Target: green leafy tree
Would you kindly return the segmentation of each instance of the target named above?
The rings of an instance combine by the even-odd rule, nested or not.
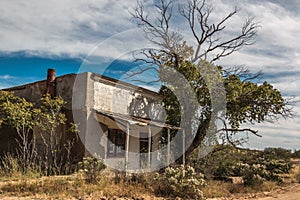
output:
[[[19,137],[17,140],[20,150],[21,151],[17,153],[20,154],[22,162],[22,168],[24,172],[26,168],[30,163],[34,156],[34,143],[33,136],[32,132],[36,124],[35,118],[37,111],[34,107],[33,103],[29,102],[22,98],[15,96],[12,92],[0,91],[0,109],[1,123],[14,127]]]
[[[49,94],[47,94],[41,98],[41,102],[40,111],[37,115],[37,120],[38,122],[37,127],[40,131],[39,132],[41,137],[43,141],[43,146],[44,152],[41,153],[43,157],[41,158],[44,160],[43,164],[47,174],[55,174],[60,173],[63,162],[62,159],[64,149],[62,140],[65,126],[67,120],[65,115],[63,111],[63,108],[66,103],[60,96],[52,98]]]

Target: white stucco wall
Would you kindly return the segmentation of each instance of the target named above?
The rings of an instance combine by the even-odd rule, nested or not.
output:
[[[121,82],[114,82],[104,79],[106,78],[97,77],[97,80],[95,77],[93,84],[94,93],[93,97],[94,109],[102,111],[106,111],[116,113],[127,115],[133,115],[139,117],[149,118],[157,120],[162,120],[165,115],[158,113],[162,110],[164,110],[162,102],[162,98],[157,93],[143,89]]]
[[[132,90],[127,89],[118,87],[118,85],[114,86],[95,81],[94,84],[94,108],[97,110],[101,110],[106,111],[123,114],[128,114],[128,108],[133,99],[140,94],[137,93]]]

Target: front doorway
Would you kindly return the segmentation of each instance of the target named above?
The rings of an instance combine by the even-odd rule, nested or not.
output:
[[[140,143],[139,141],[140,148],[140,152],[139,150],[140,156],[140,168],[143,169],[147,168],[149,160],[151,163],[151,156],[149,155],[149,151],[151,152],[151,148],[152,144],[150,146],[150,150],[149,147],[149,140],[148,133],[141,132],[140,135]],[[150,158],[148,157],[150,156]]]

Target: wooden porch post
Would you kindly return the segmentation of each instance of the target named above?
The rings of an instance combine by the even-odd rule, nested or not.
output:
[[[185,144],[185,131],[183,128],[182,132],[183,146],[183,153],[182,151],[183,155],[183,166],[185,166],[185,147],[186,149]]]
[[[149,123],[148,130],[148,169],[150,169],[151,165],[151,148],[152,144],[151,146],[152,142],[152,136],[151,127]]]
[[[171,129],[167,128],[167,163],[168,167],[170,164],[170,136],[171,138],[170,134],[170,130]]]
[[[125,172],[127,172],[128,166],[129,148],[129,144],[130,132],[129,133],[130,129],[130,126],[128,122],[127,123],[126,137],[126,141],[125,154]]]

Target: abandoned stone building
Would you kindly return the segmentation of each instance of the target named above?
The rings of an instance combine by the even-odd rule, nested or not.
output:
[[[105,163],[114,168],[124,165],[128,169],[133,170],[154,168],[158,168],[163,162],[168,164],[172,161],[170,139],[170,130],[178,130],[181,129],[164,123],[164,111],[162,101],[162,97],[158,93],[117,80],[93,73],[70,74],[58,77],[55,77],[55,70],[49,69],[47,79],[33,83],[6,89],[6,90],[13,91],[15,95],[22,97],[29,101],[38,102],[45,93],[49,93],[53,96],[61,96],[67,103],[64,111],[69,122],[73,122],[79,125],[78,139],[72,149],[72,155],[80,160],[85,156],[96,156],[104,159]],[[12,134],[6,134],[8,127],[0,129],[0,144],[1,152],[10,151],[14,146],[13,138]],[[166,136],[167,144],[163,146],[160,145],[161,139],[163,132]],[[68,135],[64,126],[60,134],[67,134],[62,138],[74,137],[74,135]]]

